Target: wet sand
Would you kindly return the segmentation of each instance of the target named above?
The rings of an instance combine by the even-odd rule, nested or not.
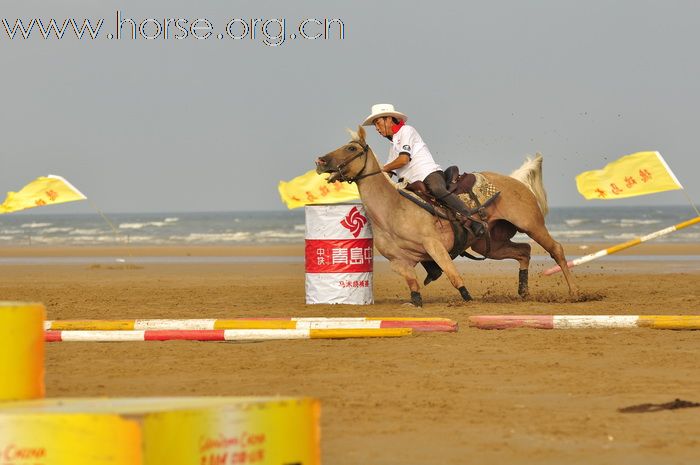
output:
[[[45,302],[50,319],[83,318],[207,318],[253,316],[437,316],[453,318],[461,324],[458,334],[421,334],[402,339],[277,341],[250,343],[151,342],[143,343],[54,343],[47,347],[47,388],[49,396],[236,395],[309,395],[322,399],[322,450],[325,464],[603,463],[628,464],[693,463],[700,461],[700,408],[633,414],[616,411],[634,404],[668,402],[678,398],[700,403],[700,332],[665,331],[646,329],[549,331],[527,330],[483,331],[466,327],[469,314],[700,314],[699,245],[645,244],[627,252],[647,256],[643,260],[619,261],[610,256],[574,271],[582,291],[579,299],[570,300],[561,276],[542,277],[537,272],[552,265],[550,261],[536,260],[530,278],[532,298],[522,302],[517,296],[517,264],[459,262],[474,301],[466,304],[444,278],[423,290],[425,308],[404,307],[409,294],[402,279],[390,272],[385,262],[375,266],[375,306],[304,306],[304,263],[250,263],[22,265],[0,265],[0,300],[28,300]],[[234,248],[130,248],[130,256],[207,256],[301,256],[304,246]],[[16,248],[0,250],[0,257],[53,256],[125,256],[122,250]],[[598,251],[594,244],[567,244],[570,256]],[[679,261],[661,261],[660,257],[698,255]]]

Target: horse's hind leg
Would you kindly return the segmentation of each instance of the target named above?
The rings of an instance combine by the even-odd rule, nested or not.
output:
[[[518,293],[522,298],[526,298],[529,294],[528,285],[528,272],[531,254],[531,248],[530,244],[524,243],[517,243],[507,240],[508,241],[497,243],[492,243],[490,251],[487,258],[496,260],[511,259],[517,260],[519,264],[519,278]],[[486,244],[483,240],[472,246],[472,249],[481,254],[485,254],[486,250]]]
[[[573,277],[567,265],[567,261],[561,244],[553,239],[545,227],[543,225],[524,232],[545,249],[560,267],[568,285],[570,295],[573,296],[577,295],[578,290]]]
[[[413,264],[400,260],[393,260],[390,262],[392,270],[404,277],[411,292],[411,303],[417,307],[422,307],[422,298],[420,292],[419,293],[420,288],[417,276],[415,270],[415,263]]]
[[[470,301],[472,298],[465,286],[462,278],[451,259],[449,253],[438,239],[429,238],[425,240],[423,245],[426,251],[430,256],[440,267],[445,273],[452,284],[460,293],[464,301]]]

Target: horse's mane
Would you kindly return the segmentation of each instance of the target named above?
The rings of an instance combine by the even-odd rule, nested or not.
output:
[[[532,191],[536,198],[543,216],[546,216],[548,212],[548,206],[547,195],[543,185],[542,176],[542,163],[543,157],[538,152],[534,158],[527,157],[523,165],[511,173],[510,176],[522,182]]]

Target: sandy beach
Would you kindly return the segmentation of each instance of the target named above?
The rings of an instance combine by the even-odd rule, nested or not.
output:
[[[700,458],[700,408],[632,414],[618,412],[618,408],[645,403],[664,403],[678,398],[700,403],[700,332],[643,329],[550,331],[528,330],[483,331],[467,327],[467,317],[476,314],[700,314],[700,244],[645,244],[574,270],[582,295],[571,301],[561,276],[543,277],[540,272],[554,263],[541,257],[532,263],[530,278],[531,298],[525,302],[517,297],[517,264],[458,262],[474,301],[464,304],[445,278],[423,289],[424,308],[405,307],[409,295],[403,280],[378,261],[375,267],[375,306],[304,306],[303,245],[266,247],[60,248],[24,247],[0,249],[0,258],[83,257],[77,264],[0,264],[0,300],[40,301],[46,305],[49,319],[136,318],[210,318],[259,316],[439,316],[458,320],[461,331],[452,334],[424,333],[402,339],[279,341],[255,343],[148,342],[144,343],[54,343],[47,346],[47,392],[48,396],[301,395],[318,397],[322,403],[322,455],[325,464],[592,463],[696,463]],[[136,257],[290,257],[289,261],[212,263],[201,261],[170,263],[141,263]],[[581,256],[611,244],[566,244],[569,256]],[[126,257],[124,262],[92,261],[90,257]]]
[[[0,465],[604,465],[700,465],[700,189],[697,139],[700,99],[700,60],[692,59],[700,42],[700,1],[321,1],[23,1],[3,1],[0,28],[2,63],[0,181],[0,399]],[[461,294],[444,274],[412,297],[406,282],[373,247],[379,244],[416,288],[405,262],[427,250],[445,266],[442,244],[460,250],[455,221],[468,228],[466,243],[490,245],[489,255],[517,255],[525,265],[526,242],[531,246],[527,298],[518,296],[519,262],[456,259],[464,283]],[[325,296],[346,293],[372,305],[307,305],[306,286]],[[559,241],[569,262],[599,253],[596,259],[573,267],[576,288],[534,237],[562,260]],[[480,329],[469,324],[507,325],[506,320],[540,328]],[[228,397],[273,397],[263,406]],[[404,192],[410,187],[434,197],[426,203]],[[225,399],[182,400],[200,413],[170,397],[220,397]],[[41,331],[42,308],[41,303],[54,326]],[[283,332],[259,331],[263,325],[290,328]],[[407,324],[400,318],[436,318]],[[417,265],[421,286],[427,273]],[[638,405],[663,407],[642,412]]]
[[[203,256],[214,256],[218,257],[235,256],[289,256],[304,257],[304,243],[299,244],[216,246],[144,246],[132,245],[127,247],[113,246],[85,246],[63,247],[40,246],[18,247],[0,247],[0,258],[7,257],[112,257]],[[700,255],[700,243],[660,243],[649,242],[621,251],[618,255]],[[611,243],[574,243],[562,243],[568,257],[584,255],[615,245]],[[545,251],[537,243],[531,242],[532,248],[532,256],[538,256],[546,255]]]

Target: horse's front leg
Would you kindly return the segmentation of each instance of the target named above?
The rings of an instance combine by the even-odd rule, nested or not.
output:
[[[464,301],[470,301],[472,298],[465,286],[462,278],[444,246],[438,238],[428,238],[424,241],[423,245],[426,251],[430,256],[440,267],[445,273],[452,284],[460,293]]]
[[[415,263],[412,264],[404,260],[394,259],[390,261],[392,270],[404,277],[411,292],[411,303],[417,307],[422,307],[422,298],[420,292],[420,288],[417,276],[415,270]]]

